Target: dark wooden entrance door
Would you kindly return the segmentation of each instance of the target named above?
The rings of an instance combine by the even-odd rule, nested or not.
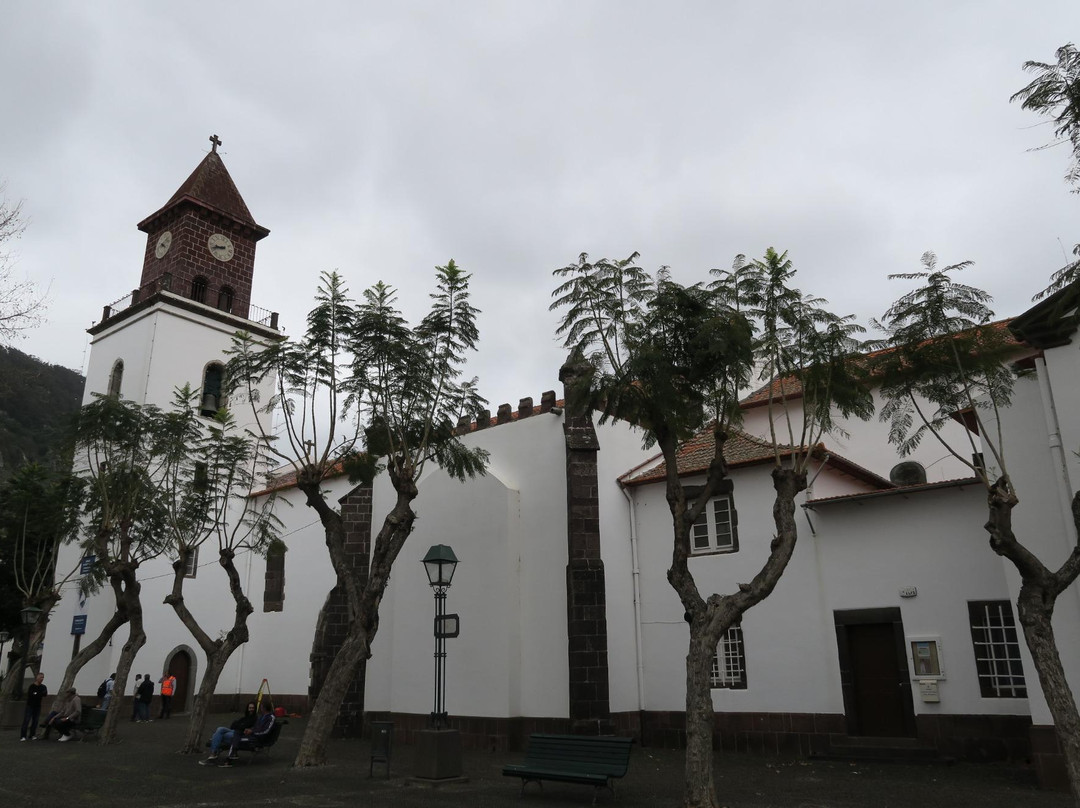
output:
[[[913,737],[915,733],[913,701],[903,644],[904,637],[898,609],[876,609],[836,613],[837,632],[848,734],[875,737]]]
[[[178,650],[171,658],[166,669],[170,671],[176,678],[176,687],[173,698],[172,711],[177,713],[186,711],[188,694],[190,690],[189,685],[191,673],[191,657],[186,651]]]

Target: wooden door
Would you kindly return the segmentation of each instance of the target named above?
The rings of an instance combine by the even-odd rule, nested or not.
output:
[[[876,609],[836,613],[838,644],[848,730],[849,735],[877,737],[913,737],[915,733],[914,707],[903,644],[903,630],[898,609]]]
[[[187,707],[187,700],[190,689],[189,684],[191,672],[191,658],[186,651],[179,650],[172,657],[167,668],[176,678],[176,684],[172,704],[172,711],[176,713],[185,712]]]

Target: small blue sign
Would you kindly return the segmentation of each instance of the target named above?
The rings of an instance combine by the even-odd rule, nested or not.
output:
[[[85,575],[89,574],[96,560],[95,555],[90,555],[83,557],[80,567],[80,574]]]
[[[86,633],[87,615],[77,615],[73,617],[71,632],[72,635],[82,635]]]

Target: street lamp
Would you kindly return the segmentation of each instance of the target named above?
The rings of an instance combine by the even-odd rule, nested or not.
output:
[[[31,628],[37,621],[42,610],[35,606],[30,605],[23,608],[20,613],[24,631],[24,640],[22,654],[17,671],[18,677],[16,681],[14,698],[20,700],[23,696],[23,682],[26,668],[30,658],[30,642]]]
[[[434,591],[435,607],[434,633],[435,643],[435,678],[434,709],[431,715],[435,730],[446,728],[447,714],[445,710],[445,639],[458,635],[459,621],[457,615],[446,615],[445,610],[446,593],[451,584],[458,560],[451,548],[446,545],[434,545],[429,550],[423,560],[428,580]]]

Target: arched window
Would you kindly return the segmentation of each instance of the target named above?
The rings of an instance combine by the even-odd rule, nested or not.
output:
[[[109,377],[107,395],[113,397],[120,397],[124,367],[122,359],[118,359],[114,364]]]
[[[232,288],[228,286],[222,286],[219,291],[217,309],[230,313],[232,313],[233,308],[233,302],[234,294]]]
[[[202,304],[206,302],[206,298],[208,283],[206,278],[202,276],[198,276],[192,280],[191,289],[191,299]]]
[[[219,409],[225,406],[225,400],[223,394],[223,386],[224,366],[217,362],[208,364],[205,370],[202,388],[202,398],[200,408],[200,414],[209,417],[213,417]]]

